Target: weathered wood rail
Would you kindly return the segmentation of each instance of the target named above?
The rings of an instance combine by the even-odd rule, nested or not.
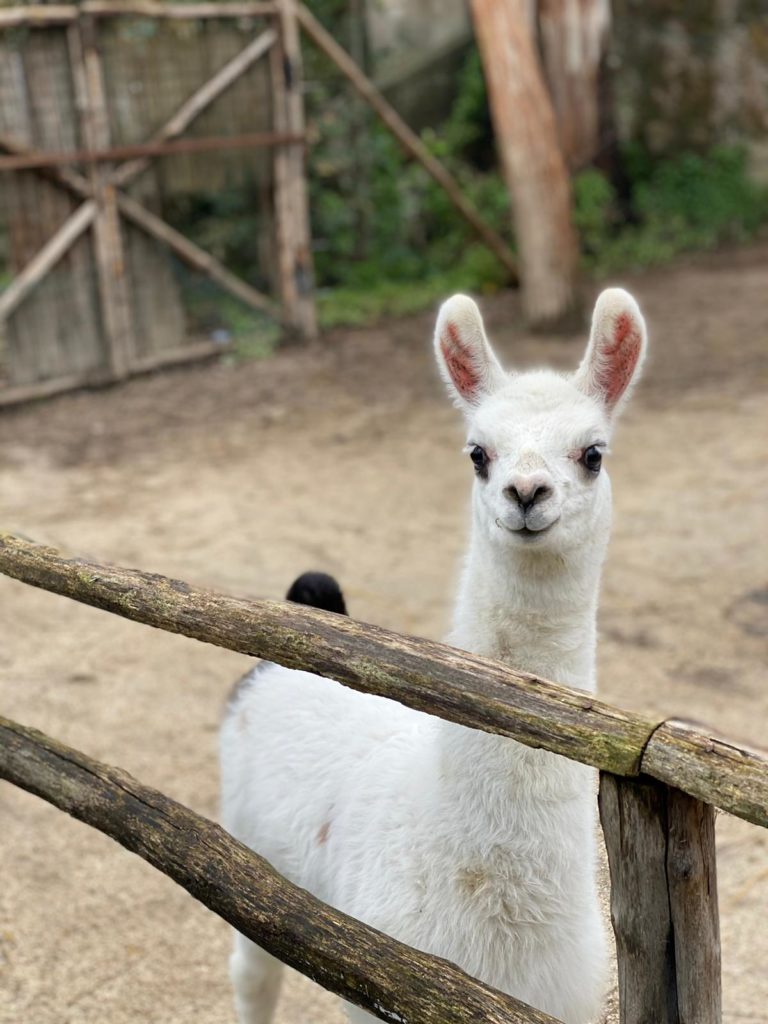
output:
[[[556,1024],[554,1019],[473,979],[451,963],[413,949],[322,903],[303,889],[283,878],[265,861],[212,822],[132,778],[128,773],[101,763],[38,732],[0,717],[0,776],[43,799],[110,836],[173,879],[226,921],[281,960],[338,994],[388,1021],[428,1024],[467,1024],[483,1020],[489,1024]]]
[[[415,709],[590,764],[601,771],[600,808],[612,879],[612,917],[617,940],[622,1024],[718,1024],[720,1020],[720,958],[716,884],[713,807],[718,807],[762,827],[768,827],[768,755],[714,736],[698,725],[650,718],[614,707],[588,694],[515,671],[501,663],[321,611],[283,602],[238,600],[155,574],[73,558],[20,537],[0,532],[0,573],[138,622],[335,679],[352,688],[394,699]],[[211,907],[251,937],[316,980],[387,1020],[545,1021],[546,1016],[513,1001],[479,1006],[479,991],[451,981],[449,1003],[430,1016],[400,990],[421,984],[396,958],[385,982],[370,964],[356,961],[360,973],[351,975],[339,950],[316,946],[322,969],[306,960],[298,964],[284,955],[278,938],[287,926],[283,917],[264,924],[253,892],[237,910],[238,888]],[[188,864],[156,856],[149,835],[123,834],[123,819],[56,785],[69,760],[128,793],[152,793],[130,779],[69,750],[56,761],[57,743],[10,723],[0,723],[0,774],[112,835],[187,887],[198,899],[217,878],[233,879],[222,863],[231,853],[237,865],[253,855],[217,830],[217,857],[194,866],[206,875],[185,875]],[[327,921],[350,928],[349,920],[316,902],[295,904],[298,914],[308,913],[324,937]],[[259,858],[256,887],[274,885],[274,873]],[[192,814],[153,792],[151,799],[176,813]],[[368,928],[363,946],[351,939],[348,950],[369,949],[375,932]],[[435,961],[433,980],[443,987],[445,965]],[[162,831],[163,816],[147,819],[147,829]],[[455,1006],[466,998],[469,1016]],[[378,945],[378,956],[391,955]],[[354,991],[344,987],[354,977]]]

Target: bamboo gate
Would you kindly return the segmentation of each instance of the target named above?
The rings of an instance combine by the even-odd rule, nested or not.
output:
[[[0,572],[12,578],[151,626],[332,678],[354,689],[394,699],[417,710],[553,752],[600,769],[599,805],[611,876],[611,914],[617,944],[621,1024],[718,1024],[721,1020],[720,955],[714,832],[715,807],[768,828],[768,756],[682,721],[653,719],[611,706],[586,693],[516,672],[501,663],[321,611],[282,602],[237,600],[154,574],[76,559],[16,536],[0,533]],[[283,879],[268,863],[212,823],[127,775],[22,725],[0,718],[0,776],[107,834],[175,880],[202,903],[285,963],[382,1019],[400,1024],[555,1024],[554,1019],[469,977],[454,965],[411,948],[335,910]]]
[[[450,174],[395,111],[374,84],[304,5],[293,0],[173,3],[150,0],[85,0],[77,5],[55,4],[0,8],[0,89],[15,102],[0,104],[0,171],[9,179],[8,202],[16,219],[9,229],[15,274],[0,295],[0,406],[85,386],[120,380],[128,375],[220,352],[221,341],[189,337],[167,253],[252,310],[275,320],[289,333],[311,339],[317,332],[304,149],[306,141],[300,33],[304,33],[330,60],[383,121],[402,147],[445,191],[453,206],[516,280],[516,261],[507,244],[479,215]],[[260,175],[272,187],[267,218],[273,221],[260,246],[274,295],[258,289],[158,215],[164,180],[155,164],[158,158],[266,149],[274,155]],[[169,112],[145,111],[132,95],[158,60],[157,54],[120,75],[114,69],[121,49],[103,27],[126,21],[135,24],[229,25],[246,33],[247,45],[222,50],[226,57]],[[211,106],[240,87],[240,118],[230,134],[182,136],[201,122],[218,125],[221,114],[212,115]],[[50,279],[65,262],[71,277],[54,289]],[[244,77],[266,62],[259,89]],[[5,37],[22,31],[26,57]],[[115,135],[136,137],[140,140],[115,144]]]

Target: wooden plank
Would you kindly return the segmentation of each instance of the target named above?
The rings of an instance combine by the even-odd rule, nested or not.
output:
[[[314,281],[304,149],[296,145],[276,150],[274,165],[275,191],[275,214],[279,280],[286,328],[303,339],[315,339],[318,331],[314,292]],[[291,0],[279,0],[280,14],[280,41],[271,61],[274,125],[276,129],[303,135],[305,128],[302,89],[303,76],[299,32],[295,9]]]
[[[273,156],[273,177],[276,271],[274,277],[286,320],[290,310],[295,310],[297,298],[290,237],[291,231],[291,214],[286,186],[287,166],[287,154],[283,148],[275,150]],[[280,38],[269,54],[273,126],[276,132],[285,131],[287,122],[287,101],[285,93],[285,56]]]
[[[90,371],[86,373],[30,385],[14,387],[0,387],[0,407],[18,405],[49,398],[78,389],[99,387],[111,383],[112,377],[103,371]],[[131,368],[132,375],[154,372],[159,369],[216,358],[231,349],[231,343],[200,342],[166,350],[155,355],[139,358],[134,361]]]
[[[12,386],[23,386],[40,381],[85,373],[100,363],[102,326],[95,286],[96,279],[92,241],[86,232],[74,242],[37,285],[33,296],[16,309],[8,321],[6,330],[8,382]],[[3,59],[3,106],[18,113],[3,128],[33,149],[75,149],[78,143],[78,121],[71,83],[65,32],[50,29],[18,36],[12,59]],[[46,176],[20,173],[2,181],[9,218],[10,259],[14,270],[21,271],[67,220],[74,215],[80,203],[54,185]]]
[[[667,791],[668,834],[667,875],[676,964],[678,1011],[681,1024],[722,1024],[721,959],[717,889],[714,808],[670,786]]]
[[[16,7],[6,7],[0,8],[0,30],[4,29],[27,26],[36,27],[70,23],[77,20],[79,13],[79,7],[72,5],[52,5],[35,5]]]
[[[51,169],[39,164],[38,169],[49,171],[45,175],[46,179],[55,183],[59,184],[82,198],[92,198],[92,188],[89,180],[78,172],[66,167],[55,165]],[[0,133],[0,148],[6,152],[22,158],[29,158],[34,159],[40,153],[17,138],[6,133]]]
[[[620,779],[601,772],[599,805],[611,876],[611,913],[617,948],[621,1024],[721,1024],[720,949],[715,858],[714,809],[676,789],[657,782]]]
[[[205,274],[234,296],[255,309],[277,315],[278,311],[271,299],[261,293],[232,273],[210,254],[192,242],[161,219],[125,194],[119,193],[117,200],[120,211],[155,238],[167,245],[193,267]]]
[[[84,13],[97,17],[125,16],[184,20],[189,19],[244,18],[262,17],[277,14],[276,4],[267,2],[247,2],[197,3],[154,2],[123,2],[123,0],[85,0],[81,7]]]
[[[518,281],[517,259],[499,234],[483,220],[476,209],[465,197],[457,181],[443,165],[433,156],[419,138],[388,102],[375,85],[360,69],[346,52],[324,28],[304,4],[297,2],[294,6],[301,26],[312,40],[338,67],[358,92],[373,108],[408,154],[423,166],[429,175],[441,186],[456,209],[469,224],[481,240],[496,256],[508,272],[511,281]]]
[[[136,350],[130,295],[126,273],[126,258],[120,227],[116,190],[109,182],[109,169],[93,165],[90,170],[91,184],[98,214],[94,223],[95,254],[104,328],[108,346],[109,364],[114,380],[126,377]],[[110,129],[102,65],[96,38],[96,26],[92,19],[86,16],[67,30],[73,79],[80,115],[82,136],[88,148],[96,150],[109,148]]]
[[[292,133],[261,132],[174,140],[170,142],[115,146],[102,150],[80,150],[60,153],[42,152],[32,152],[26,155],[0,157],[0,171],[12,171],[73,164],[87,164],[131,159],[135,157],[172,155],[179,153],[195,153],[219,150],[235,150],[258,147],[271,147],[289,144],[306,144],[305,136]]]
[[[276,31],[269,29],[254,39],[247,46],[190,96],[174,114],[151,138],[150,143],[163,143],[182,133],[198,115],[231,85],[248,68],[268,51],[277,38]],[[123,165],[110,176],[110,184],[117,186],[125,186],[146,168],[150,162],[149,158],[143,157]]]
[[[32,5],[0,8],[0,29],[27,26],[40,26],[64,24],[76,21],[81,13],[98,18],[122,16],[179,20],[223,18],[247,18],[264,17],[277,14],[275,3],[258,2],[186,3],[154,2],[123,2],[116,0],[87,0],[80,5]]]
[[[192,343],[173,349],[164,350],[154,355],[141,358],[134,363],[132,369],[133,373],[150,373],[156,370],[195,361],[200,361],[220,356],[232,348],[231,342],[220,343],[204,341],[205,342]]]
[[[48,399],[77,389],[105,385],[111,382],[111,376],[103,370],[91,370],[86,372],[57,378],[28,385],[5,387],[0,387],[0,407],[13,406],[24,404],[39,400]]]
[[[19,274],[14,277],[9,285],[0,295],[0,320],[8,318],[29,293],[64,255],[75,241],[93,222],[96,216],[96,203],[92,200],[88,200],[75,210]]]
[[[162,123],[192,89],[203,76],[195,73],[195,41],[209,33],[194,28],[190,39],[180,39],[177,32],[162,23],[153,23],[156,30],[139,45],[125,45],[125,31],[131,27],[119,21],[99,21],[98,42],[103,64],[108,71],[107,88],[112,143],[116,146],[144,143],[149,131]],[[134,347],[131,359],[131,373],[136,361],[159,351],[177,347],[187,341],[187,325],[182,294],[183,283],[178,274],[173,254],[125,219],[121,225],[127,279],[131,286]],[[160,179],[163,171],[157,165],[144,173],[131,190],[132,197],[158,212],[163,204],[163,196],[177,194],[172,186],[165,194]],[[135,82],[142,82],[142,89],[137,93]],[[169,76],[169,68],[174,68],[174,74]],[[175,48],[170,44],[175,38]]]

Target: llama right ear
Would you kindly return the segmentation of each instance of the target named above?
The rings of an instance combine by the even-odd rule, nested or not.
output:
[[[586,353],[575,375],[575,383],[585,393],[601,401],[612,417],[626,399],[640,374],[647,346],[647,333],[645,323],[637,303],[629,293],[619,288],[611,288],[603,291],[598,298],[593,315],[591,334]]]
[[[482,399],[497,389],[504,381],[506,376],[487,340],[480,312],[475,302],[467,296],[459,294],[447,300],[440,309],[435,332],[435,348],[438,368],[456,405],[464,409],[476,407]]]

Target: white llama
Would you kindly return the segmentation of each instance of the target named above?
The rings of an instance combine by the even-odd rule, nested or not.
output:
[[[223,822],[232,833],[268,859],[284,875],[328,903],[417,948],[446,958],[480,979],[570,1024],[586,1024],[599,1012],[604,984],[604,937],[595,884],[595,796],[593,771],[561,757],[414,711],[387,699],[359,693],[312,674],[263,663],[247,676],[233,698],[222,730]],[[604,291],[595,308],[590,342],[580,368],[569,377],[547,370],[507,375],[488,344],[477,305],[465,296],[454,296],[440,310],[435,339],[437,360],[448,389],[467,420],[467,452],[474,467],[471,537],[449,642],[569,686],[595,691],[596,600],[611,518],[611,484],[601,465],[619,409],[640,371],[646,343],[645,325],[634,298],[620,289]],[[282,965],[238,934],[230,966],[241,1024],[268,1024],[277,998]],[[352,1022],[372,1020],[365,1012],[348,1007]]]

